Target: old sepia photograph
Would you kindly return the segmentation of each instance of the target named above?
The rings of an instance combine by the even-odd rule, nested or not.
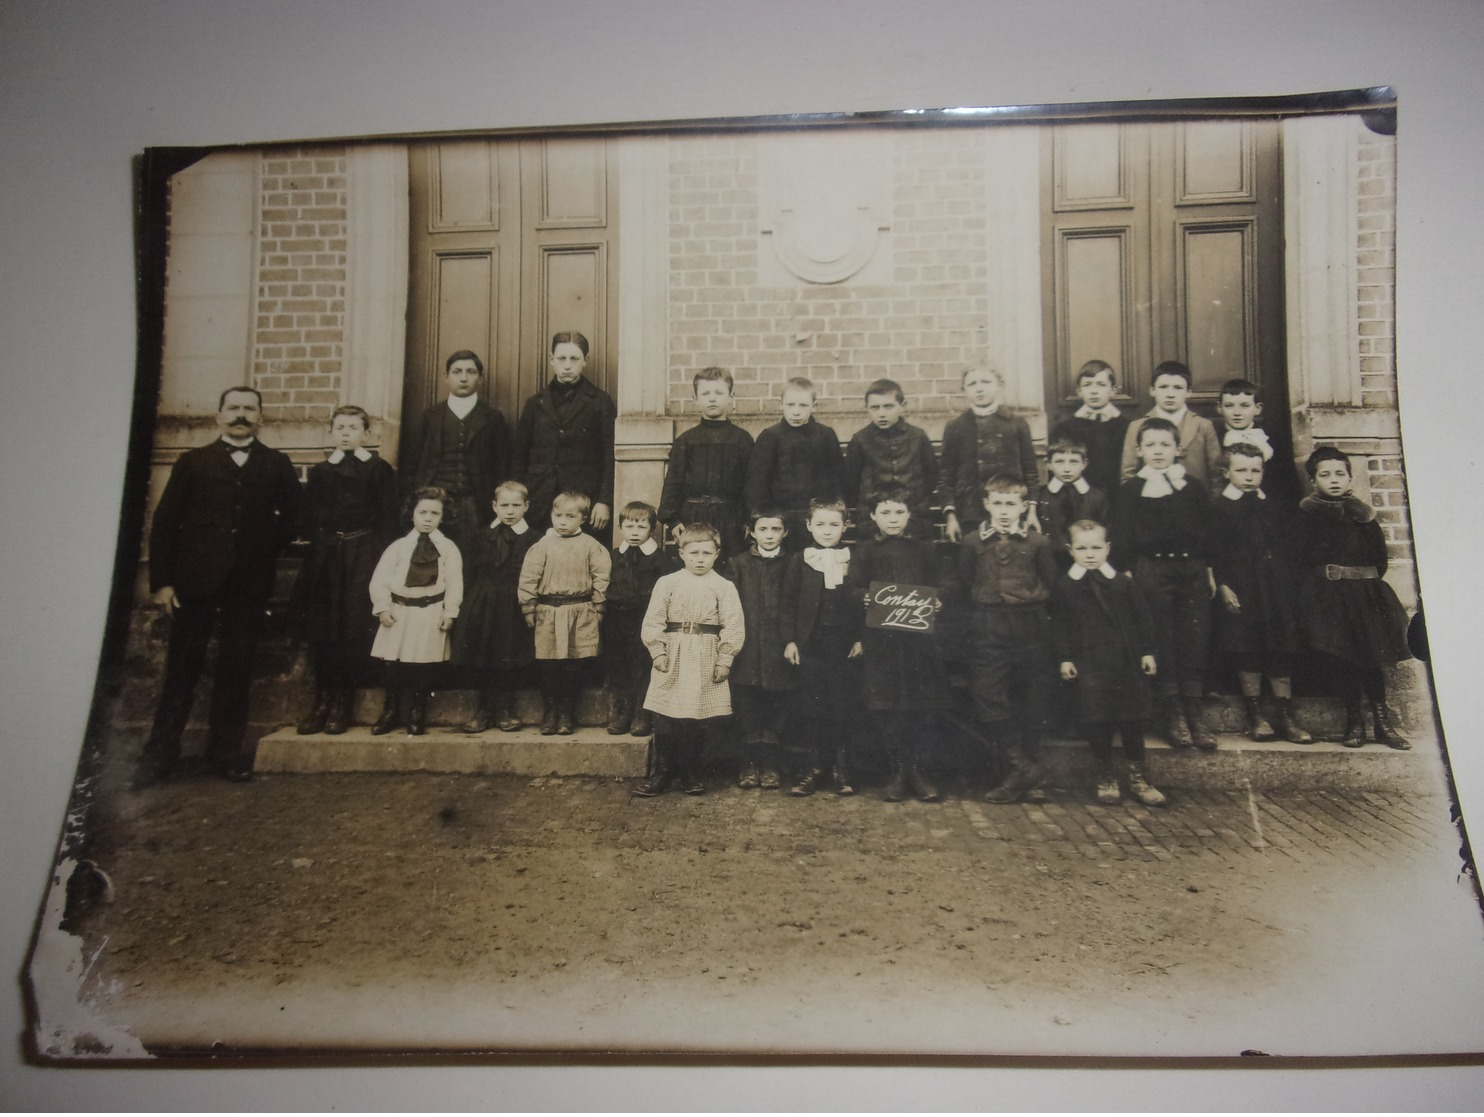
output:
[[[1396,299],[1397,97],[1375,88],[1308,96],[709,121],[144,150],[136,162],[139,341],[129,469],[98,688],[27,973],[33,1053],[43,1061],[553,1052],[774,1057],[1178,1058],[1455,1055],[1484,1050],[1484,950],[1478,888],[1433,694],[1401,439]]]

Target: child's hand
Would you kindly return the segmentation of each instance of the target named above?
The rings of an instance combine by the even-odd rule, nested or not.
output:
[[[1230,587],[1224,584],[1219,587],[1219,593],[1222,606],[1230,613],[1234,615],[1240,614],[1241,606],[1238,597]]]
[[[717,664],[714,668],[712,674],[712,679],[713,683],[721,683],[727,680],[731,671],[728,666]]]
[[[860,641],[856,641],[849,650],[847,658],[851,659],[860,658],[863,654],[863,646]]]
[[[172,586],[164,586],[153,595],[153,603],[163,608],[167,617],[171,616],[180,606],[180,602]]]
[[[525,623],[529,629],[534,629],[536,621],[534,613],[530,613],[528,614],[524,614]]]
[[[389,628],[395,624],[395,616],[389,611],[377,615],[381,626]]]
[[[784,649],[784,657],[787,662],[795,667],[800,664],[799,648],[795,642],[789,642]]]
[[[953,543],[959,543],[962,538],[962,528],[954,511],[947,511],[945,521],[945,533],[948,540]]]
[[[602,530],[608,526],[610,514],[609,506],[602,503],[595,503],[592,507],[590,515],[590,522],[595,529]]]
[[[1044,533],[1040,523],[1036,504],[1027,504],[1026,523],[1027,528],[1042,533]]]
[[[1074,661],[1064,661],[1060,663],[1060,676],[1063,680],[1068,681],[1074,680],[1078,675]]]
[[[662,653],[653,659],[653,669],[661,673],[668,673],[669,667],[669,659],[667,653]]]
[[[440,622],[440,631],[448,632],[454,624],[454,618],[451,616],[444,616]]]
[[[1152,655],[1146,655],[1141,658],[1141,669],[1146,676],[1155,676],[1157,672],[1156,658]]]

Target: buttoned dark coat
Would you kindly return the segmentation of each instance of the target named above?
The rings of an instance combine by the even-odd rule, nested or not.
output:
[[[531,508],[528,518],[534,523],[547,521],[553,499],[563,490],[583,491],[594,502],[613,507],[614,477],[614,431],[617,408],[612,398],[585,378],[580,379],[566,423],[560,421],[549,383],[525,403],[516,428],[512,474],[530,488]]]
[[[482,513],[489,511],[496,485],[510,476],[510,438],[508,425],[502,412],[479,400],[470,412],[466,437],[466,461],[470,482],[470,494]],[[421,443],[411,469],[405,472],[408,493],[430,485],[436,475],[443,449],[442,411],[449,409],[446,400],[424,412]]]
[[[246,463],[239,467],[230,456],[234,448],[221,439],[186,452],[176,461],[153,517],[149,542],[149,574],[152,593],[170,585],[183,602],[198,601],[221,594],[266,601],[274,587],[277,556],[299,531],[302,513],[302,490],[295,471],[287,456],[254,440]]]

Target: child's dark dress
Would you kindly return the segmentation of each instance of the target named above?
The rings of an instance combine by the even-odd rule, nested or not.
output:
[[[1218,443],[1223,449],[1233,441],[1246,441],[1271,450],[1271,456],[1265,459],[1262,489],[1268,496],[1291,509],[1300,500],[1302,489],[1298,469],[1294,459],[1292,440],[1282,431],[1268,429],[1259,424],[1242,431],[1232,431],[1219,416],[1213,423]],[[1257,432],[1258,438],[1250,437],[1248,432]],[[1217,488],[1213,479],[1212,489]]]
[[[784,658],[783,652],[788,641],[784,636],[785,583],[789,557],[781,553],[773,557],[762,557],[755,548],[730,558],[723,573],[737,588],[745,618],[746,642],[733,663],[730,679],[734,686],[751,687],[773,692],[791,690],[794,684],[794,671]]]
[[[1141,657],[1155,654],[1159,640],[1152,615],[1141,592],[1127,573],[1120,573],[1110,580],[1102,571],[1091,571],[1078,580],[1066,574],[1053,583],[1051,606],[1052,634],[1058,662],[1073,661],[1078,673],[1073,682],[1077,722],[1084,725],[1137,722],[1150,716],[1149,680],[1142,672]]]
[[[1218,585],[1229,586],[1237,596],[1241,612],[1232,614],[1218,602],[1215,611],[1215,643],[1220,651],[1238,656],[1271,654],[1292,655],[1303,651],[1303,642],[1298,630],[1296,597],[1297,575],[1292,559],[1294,527],[1293,514],[1275,499],[1264,499],[1254,492],[1233,500],[1224,493],[1214,501],[1211,540],[1211,564]]]
[[[657,580],[677,569],[674,553],[659,547],[657,542],[647,555],[641,545],[611,549],[612,566],[605,613],[601,628],[602,653],[607,684],[621,696],[642,700],[649,681],[651,669],[650,658],[640,636],[643,619]]]
[[[530,528],[519,534],[510,526],[500,523],[480,530],[465,547],[465,596],[462,610],[452,632],[452,660],[458,664],[500,671],[513,671],[534,661],[534,645],[531,631],[524,620],[516,593],[525,554],[542,534]]]
[[[345,654],[368,655],[378,624],[370,611],[368,589],[375,566],[391,540],[400,534],[395,473],[390,465],[374,455],[362,460],[351,452],[336,462],[320,462],[309,469],[306,489],[309,534],[312,546],[295,588],[294,604],[305,638],[313,645],[344,645]]]
[[[1298,559],[1305,569],[1299,597],[1299,626],[1310,648],[1356,664],[1378,667],[1410,658],[1405,639],[1408,618],[1394,591],[1382,578],[1387,568],[1386,544],[1373,507],[1353,496],[1331,501],[1316,494],[1301,501],[1296,542]]]
[[[864,627],[861,638],[864,655],[863,705],[870,710],[905,710],[926,711],[944,708],[948,703],[944,671],[933,635]],[[863,596],[873,582],[901,585],[940,587],[944,576],[933,542],[897,537],[875,539],[860,544],[854,551],[846,585]]]

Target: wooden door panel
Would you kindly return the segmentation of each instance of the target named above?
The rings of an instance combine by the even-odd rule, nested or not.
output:
[[[1255,340],[1256,312],[1255,270],[1253,266],[1252,221],[1228,223],[1182,223],[1177,268],[1176,301],[1182,351],[1194,377],[1192,400],[1215,404],[1221,383],[1234,377],[1260,381]]]
[[[539,291],[540,335],[548,338],[557,329],[578,331],[588,338],[595,352],[607,353],[606,320],[599,312],[606,304],[606,267],[602,245],[573,245],[543,249],[542,254],[542,280]]]
[[[1137,182],[1131,162],[1127,134],[1120,129],[1089,125],[1054,129],[1054,208],[1059,212],[1093,209],[1132,208],[1136,203]]]
[[[1175,134],[1176,184],[1174,205],[1252,203],[1256,201],[1255,156],[1252,127],[1249,123],[1235,124],[1228,122],[1187,122],[1177,126]]]
[[[1131,367],[1137,356],[1131,319],[1133,272],[1129,247],[1131,228],[1067,232],[1061,238],[1058,268],[1065,276],[1065,306],[1058,314],[1065,327],[1059,348],[1066,353],[1067,367],[1071,374],[1089,359],[1105,359],[1121,368]],[[1063,394],[1074,394],[1074,382],[1063,386]]]
[[[461,142],[433,145],[428,152],[432,203],[428,228],[433,232],[495,230],[499,228],[500,192],[497,171],[497,150],[491,142]]]
[[[562,139],[542,141],[539,151],[541,182],[541,208],[537,228],[603,227],[607,222],[607,183],[606,146],[603,140]]]
[[[436,296],[430,333],[433,340],[429,352],[438,371],[450,353],[466,348],[478,353],[488,366],[496,345],[496,332],[493,312],[498,295],[496,252],[477,253],[435,253],[433,272]],[[422,406],[436,402],[441,387],[436,376],[429,379]]]

